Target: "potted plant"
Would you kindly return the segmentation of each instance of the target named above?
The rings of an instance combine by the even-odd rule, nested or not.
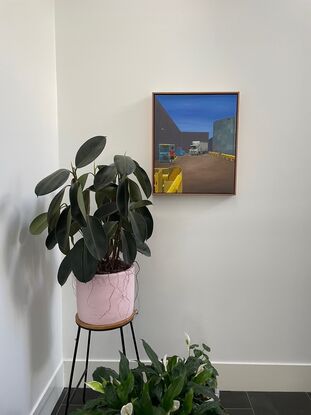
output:
[[[64,284],[72,271],[76,279],[76,290],[78,317],[86,323],[103,325],[114,323],[129,318],[134,310],[135,273],[134,262],[138,252],[150,257],[150,250],[146,242],[153,233],[153,220],[148,207],[152,203],[148,200],[152,190],[150,181],[144,169],[135,161],[126,155],[115,155],[113,164],[103,165],[94,165],[92,171],[80,173],[80,169],[91,164],[104,150],[106,143],[106,136],[96,136],[86,141],[79,149],[75,157],[75,164],[69,169],[60,169],[41,180],[35,187],[36,196],[43,196],[58,190],[52,199],[46,212],[40,214],[30,223],[30,232],[35,236],[47,229],[46,246],[51,251],[56,245],[65,256],[60,264],[57,277],[60,285]]]
[[[120,352],[119,373],[109,368],[98,367],[93,374],[93,381],[86,384],[100,394],[98,398],[87,402],[83,409],[76,410],[73,414],[78,415],[118,415],[168,415],[173,413],[177,415],[222,415],[226,414],[215,391],[217,384],[217,370],[212,366],[207,353],[211,350],[203,343],[201,348],[196,344],[190,344],[190,340],[187,335],[187,345],[189,352],[187,358],[182,358],[175,355],[170,357],[165,356],[161,361],[157,355],[144,340],[143,345],[152,364],[138,362],[136,368],[130,369],[128,359]]]

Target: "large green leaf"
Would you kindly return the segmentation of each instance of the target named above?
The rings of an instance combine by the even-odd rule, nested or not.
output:
[[[108,248],[108,242],[106,234],[102,225],[96,217],[92,216],[87,216],[87,226],[82,228],[83,235],[86,247],[89,251],[93,257],[99,260],[103,259],[107,252]]]
[[[49,226],[49,229],[54,229],[57,223],[60,213],[60,207],[63,197],[65,189],[66,188],[63,188],[55,195],[50,204],[48,210],[47,218]]]
[[[81,282],[87,282],[91,280],[96,273],[97,265],[98,261],[91,255],[85,245],[83,238],[76,243],[70,252],[71,263],[72,265],[72,270],[76,278]]]
[[[122,353],[120,352],[119,370],[119,374],[120,380],[121,382],[127,378],[130,371],[129,366],[129,361],[126,356]]]
[[[114,158],[114,163],[116,167],[119,174],[123,177],[123,176],[127,176],[134,172],[134,171],[136,167],[135,163],[129,156],[121,155],[115,155]]]
[[[91,173],[86,173],[82,175],[78,178],[78,180],[81,186],[82,190],[84,189],[88,176]]]
[[[46,240],[45,244],[48,250],[50,250],[54,248],[57,243],[56,234],[56,230],[54,229],[52,230],[51,230],[46,239]]]
[[[150,249],[146,243],[145,242],[143,243],[138,243],[137,246],[137,251],[146,256],[149,257],[151,256],[151,252]]]
[[[87,189],[82,192],[83,194],[83,198],[85,209],[87,216],[90,212],[90,191],[91,190]]]
[[[96,381],[101,382],[103,379],[107,381],[110,381],[110,377],[115,378],[113,379],[118,379],[118,374],[113,369],[102,367],[98,367],[93,373],[93,379]]]
[[[148,200],[141,200],[137,201],[130,203],[130,209],[132,210],[140,208],[145,206],[152,205],[152,202]]]
[[[62,253],[66,254],[68,253],[70,248],[69,245],[69,236],[71,224],[71,213],[70,206],[67,206],[61,213],[58,221],[56,227],[56,238],[60,249]]]
[[[82,226],[86,226],[86,211],[82,189],[80,183],[77,181],[71,184],[69,195],[70,199],[72,217]]]
[[[122,229],[121,232],[121,238],[122,248],[123,258],[124,262],[128,264],[132,264],[135,260],[137,252],[136,244],[135,239],[131,233]]]
[[[36,185],[35,190],[36,195],[39,196],[51,193],[52,192],[57,189],[66,182],[69,176],[70,172],[69,170],[65,169],[59,169],[53,173],[43,179]]]
[[[130,198],[131,202],[137,202],[142,200],[142,197],[140,189],[136,182],[130,179],[128,179],[129,186],[129,190]]]
[[[139,213],[132,211],[130,211],[129,216],[135,238],[138,243],[139,244],[143,244],[146,239],[147,233],[147,228],[146,223],[143,216]]]
[[[117,394],[123,405],[128,403],[130,394],[133,390],[134,386],[134,377],[132,372],[129,372],[127,377],[123,380],[121,382],[117,387]]]
[[[58,272],[57,278],[59,283],[61,286],[64,285],[68,278],[72,270],[71,257],[71,252],[73,251],[70,251],[63,259],[59,267]]]
[[[149,345],[146,341],[142,340],[143,346],[147,355],[151,361],[154,367],[160,375],[163,371],[163,368],[161,363],[157,355],[154,351]]]
[[[94,186],[96,190],[97,191],[102,189],[106,187],[116,180],[117,170],[114,164],[107,166],[103,166],[96,174],[94,180]]]
[[[165,393],[164,394],[163,399],[161,403],[161,406],[167,411],[168,411],[172,408],[173,404],[173,400],[180,394],[182,390],[184,385],[185,378],[184,376],[180,376],[176,378],[175,378],[168,387]]]
[[[105,147],[106,143],[106,137],[102,136],[95,136],[95,137],[88,139],[79,149],[76,155],[75,160],[76,167],[79,168],[83,167],[89,164],[97,158],[101,153]]]
[[[193,401],[194,393],[192,388],[190,388],[186,394],[184,400],[183,404],[183,408],[182,415],[187,415],[191,414],[192,409],[193,405]]]
[[[116,202],[108,202],[101,206],[95,211],[94,216],[101,220],[114,213],[118,211],[117,205]]]
[[[139,182],[147,198],[149,198],[152,192],[152,188],[151,183],[147,174],[143,168],[135,161],[136,168],[135,169],[134,174]]]
[[[149,239],[151,236],[153,232],[153,219],[151,214],[149,210],[145,205],[144,207],[138,208],[136,211],[141,214],[142,214],[145,220],[147,227],[147,235],[146,239]]]
[[[40,214],[35,218],[34,218],[29,227],[30,233],[33,235],[38,235],[42,233],[47,227],[48,226],[47,217],[47,212]]]
[[[103,227],[104,227],[105,232],[108,238],[111,239],[114,235],[118,227],[118,222],[116,221],[110,221],[105,223],[104,223]]]
[[[122,216],[127,216],[128,212],[129,193],[128,188],[128,180],[129,179],[125,178],[120,183],[117,190],[117,195],[116,199],[117,205],[119,211]]]

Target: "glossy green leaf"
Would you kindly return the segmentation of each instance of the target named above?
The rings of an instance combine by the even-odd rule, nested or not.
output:
[[[80,183],[82,190],[84,189],[88,176],[91,173],[86,173],[82,175],[78,178],[78,182]]]
[[[130,198],[131,202],[137,202],[143,199],[142,198],[142,197],[140,189],[136,182],[130,179],[128,179],[129,189]]]
[[[164,394],[163,399],[161,403],[161,406],[167,411],[168,411],[172,408],[173,404],[173,400],[180,394],[182,390],[184,385],[185,378],[184,376],[180,376],[174,379],[173,379],[171,383]]]
[[[134,173],[147,198],[149,198],[152,192],[152,186],[148,176],[145,170],[135,161],[135,165],[136,167]]]
[[[76,155],[75,160],[75,164],[77,168],[83,167],[89,164],[97,158],[101,153],[105,147],[106,143],[106,137],[102,136],[95,136],[95,137],[88,139],[79,149]]]
[[[82,226],[86,226],[86,210],[81,186],[79,182],[75,182],[71,184],[69,195],[70,199],[72,217]]]
[[[183,406],[183,410],[182,415],[187,415],[191,414],[192,409],[193,405],[193,401],[194,393],[192,388],[190,388],[186,394],[184,399]]]
[[[47,217],[47,212],[40,214],[35,218],[34,218],[29,227],[30,233],[33,235],[38,235],[42,233],[47,227],[48,226]]]
[[[163,368],[161,363],[157,355],[154,351],[149,345],[146,341],[142,340],[143,346],[147,355],[151,361],[154,367],[157,371],[158,373],[162,373],[163,372]]]
[[[118,212],[118,210],[116,202],[109,202],[101,206],[95,211],[94,216],[101,220],[112,214],[116,212]]]
[[[69,245],[69,236],[71,224],[71,213],[70,206],[67,206],[61,213],[58,221],[56,227],[56,238],[60,249],[62,253],[66,254],[68,253],[70,248]]]
[[[142,214],[146,223],[147,229],[147,235],[146,239],[149,239],[151,236],[153,232],[153,219],[149,209],[145,206],[141,208],[139,208],[135,211],[141,214]]]
[[[35,190],[36,195],[39,196],[51,193],[57,189],[65,183],[69,177],[70,171],[66,169],[59,169],[43,179],[36,185]]]
[[[65,188],[63,188],[55,195],[50,204],[48,210],[47,218],[49,226],[49,229],[54,229],[56,226],[60,213],[60,206],[64,196]]]
[[[123,258],[124,262],[128,264],[132,264],[135,260],[137,253],[136,243],[134,238],[132,234],[129,232],[122,229],[121,232],[121,238],[122,248]]]
[[[104,223],[103,227],[104,227],[105,232],[108,238],[111,239],[114,235],[118,227],[118,222],[116,221],[110,221],[105,223]]]
[[[145,206],[152,205],[152,202],[148,200],[138,200],[140,201],[130,203],[130,209],[132,210],[140,208]]]
[[[71,257],[71,252],[73,251],[70,251],[63,259],[59,267],[58,272],[57,278],[59,283],[61,286],[64,285],[68,278],[72,270]]]
[[[87,282],[91,280],[96,273],[97,265],[98,261],[91,255],[86,247],[83,239],[80,239],[74,246],[71,251],[70,257],[71,259],[72,269],[75,276],[80,282]]]
[[[94,180],[94,186],[96,190],[97,191],[102,189],[106,187],[116,180],[117,170],[114,164],[107,166],[103,166],[96,174]]]
[[[83,198],[86,214],[89,215],[90,211],[90,191],[91,190],[87,189],[83,191]]]
[[[117,372],[110,368],[103,367],[99,367],[94,371],[93,375],[93,379],[96,381],[101,382],[103,379],[107,381],[110,381],[110,377],[114,378],[112,379],[117,379],[118,377],[118,376]]]
[[[138,243],[137,246],[137,251],[146,256],[149,257],[151,256],[151,252],[150,249],[146,243],[145,242],[143,243]]]
[[[127,176],[134,172],[134,171],[136,167],[135,163],[129,156],[121,155],[115,155],[114,158],[114,163],[116,167],[119,174],[123,177],[123,176]]]
[[[129,366],[129,361],[125,355],[124,354],[120,352],[119,370],[119,374],[120,380],[121,382],[126,379],[130,371]]]
[[[132,391],[133,391],[134,385],[134,377],[132,373],[133,372],[129,372],[126,378],[120,381],[122,382],[117,386],[117,394],[119,398],[123,405],[127,404],[129,400],[129,396]]]
[[[46,239],[46,240],[45,244],[47,249],[49,250],[53,249],[56,245],[57,243],[56,234],[56,230],[54,229],[52,230],[51,230]]]
[[[116,199],[117,205],[119,211],[122,216],[127,216],[128,212],[129,193],[128,188],[128,179],[123,179],[120,183],[117,190],[117,195]]]
[[[101,382],[93,381],[89,381],[91,382],[86,382],[86,385],[93,390],[99,393],[104,394],[105,392],[103,384]]]
[[[138,244],[144,244],[142,243],[146,240],[147,232],[147,227],[143,215],[134,211],[129,212],[129,217],[132,227],[133,231],[136,241],[138,241]]]
[[[102,225],[97,218],[92,216],[87,216],[87,226],[82,228],[83,235],[86,247],[89,251],[93,257],[99,260],[103,259],[107,252],[108,248],[108,240],[106,234]]]

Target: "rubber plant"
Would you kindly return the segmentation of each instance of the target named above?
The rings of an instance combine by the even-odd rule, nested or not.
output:
[[[152,191],[151,183],[144,169],[134,160],[126,155],[115,155],[113,164],[93,165],[92,171],[80,173],[81,169],[91,164],[102,152],[106,145],[106,136],[96,136],[86,141],[79,149],[75,157],[75,164],[69,169],[61,168],[43,179],[35,186],[35,194],[40,197],[59,190],[53,197],[46,212],[40,214],[30,223],[30,232],[34,235],[40,234],[47,228],[46,247],[50,250],[57,246],[65,256],[60,264],[58,272],[58,282],[63,285],[72,271],[79,281],[88,282],[98,273],[110,273],[117,272],[127,269],[135,260],[138,251],[147,256],[151,255],[150,250],[146,242],[150,237],[153,231],[153,219],[148,207],[152,203],[148,200]]]

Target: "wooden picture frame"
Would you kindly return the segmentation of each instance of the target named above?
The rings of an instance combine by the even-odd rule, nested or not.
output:
[[[239,112],[239,92],[153,92],[153,147],[152,178],[154,195],[209,194],[236,195],[236,187],[238,118]]]

